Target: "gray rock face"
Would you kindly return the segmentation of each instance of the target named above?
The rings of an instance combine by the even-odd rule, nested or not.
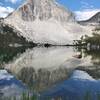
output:
[[[19,46],[23,46],[21,45],[26,46],[30,46],[31,43],[33,45],[33,43],[32,43],[27,42],[25,38],[21,36],[19,37],[20,32],[13,27],[7,24],[5,24],[3,19],[1,19],[0,22],[0,47],[1,47],[16,46],[14,45]]]
[[[76,23],[73,13],[67,9],[66,9],[60,5],[54,0],[27,0],[26,2],[17,9],[5,19],[5,22],[10,25],[14,26],[15,28],[21,32],[19,36],[23,36],[26,40],[34,43],[45,44],[62,45],[73,44],[73,40],[75,40],[79,39],[81,35],[85,33],[89,33],[90,31],[87,32],[87,29],[80,25]]]
[[[19,8],[20,15],[24,21],[33,21],[37,18],[39,18],[41,20],[49,20],[47,19],[53,18],[57,20],[65,22],[74,20],[74,18],[73,13],[66,9],[66,10],[61,6],[57,4],[54,0],[27,0],[27,1],[24,5]]]
[[[37,73],[34,68],[30,67],[32,68],[27,68],[29,67],[26,68],[22,68],[19,73],[16,74],[18,75],[16,75],[18,79],[19,79],[24,83],[31,87],[32,89],[34,86],[34,90],[38,91],[38,92],[42,91],[55,84],[58,82],[62,81],[68,78],[70,73],[72,72],[65,68],[60,68],[52,71],[44,69],[39,69]]]
[[[79,21],[80,24],[85,25],[90,25],[95,26],[100,25],[100,12],[97,13],[89,19],[85,21]]]

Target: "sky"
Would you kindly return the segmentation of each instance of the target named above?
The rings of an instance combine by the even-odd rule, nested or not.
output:
[[[100,0],[55,0],[61,4],[66,8],[70,10],[75,13],[76,19],[79,20],[84,20],[88,19],[95,14],[100,11]],[[0,0],[0,17],[6,17],[9,13],[13,11],[20,5],[24,2],[26,1],[24,0]]]

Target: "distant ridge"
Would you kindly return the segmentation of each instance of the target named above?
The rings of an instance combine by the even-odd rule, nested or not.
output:
[[[96,14],[89,19],[84,21],[78,21],[79,24],[86,25],[91,25],[95,26],[96,25],[100,25],[100,12],[97,12]]]

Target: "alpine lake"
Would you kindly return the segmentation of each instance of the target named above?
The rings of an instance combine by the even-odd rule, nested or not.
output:
[[[32,100],[100,100],[100,53],[100,49],[92,49],[73,46],[52,46],[47,48],[45,47],[40,46],[36,47],[24,47],[18,46],[20,47],[0,47],[0,100],[16,100],[12,98],[16,96],[16,99],[17,100],[21,100],[21,98],[24,92],[24,95],[28,93],[29,96],[32,96],[34,94],[37,98]],[[10,97],[11,99],[6,99]]]

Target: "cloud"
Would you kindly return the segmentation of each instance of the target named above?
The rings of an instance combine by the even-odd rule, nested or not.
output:
[[[90,18],[98,12],[100,12],[100,9],[96,9],[93,4],[93,2],[88,3],[88,1],[86,1],[80,0],[81,6],[80,10],[78,11],[76,11],[74,12],[77,20],[86,20]]]
[[[94,6],[90,3],[83,1],[81,1],[81,6],[82,4],[81,9],[94,9]]]
[[[6,2],[10,2],[14,4],[14,3],[22,1],[20,0],[5,0]]]
[[[77,20],[86,20],[93,16],[94,15],[98,12],[100,12],[100,9],[84,9],[86,10],[76,11],[74,12]]]
[[[6,17],[7,15],[13,11],[14,11],[14,9],[10,7],[6,7],[0,6],[0,17]]]

